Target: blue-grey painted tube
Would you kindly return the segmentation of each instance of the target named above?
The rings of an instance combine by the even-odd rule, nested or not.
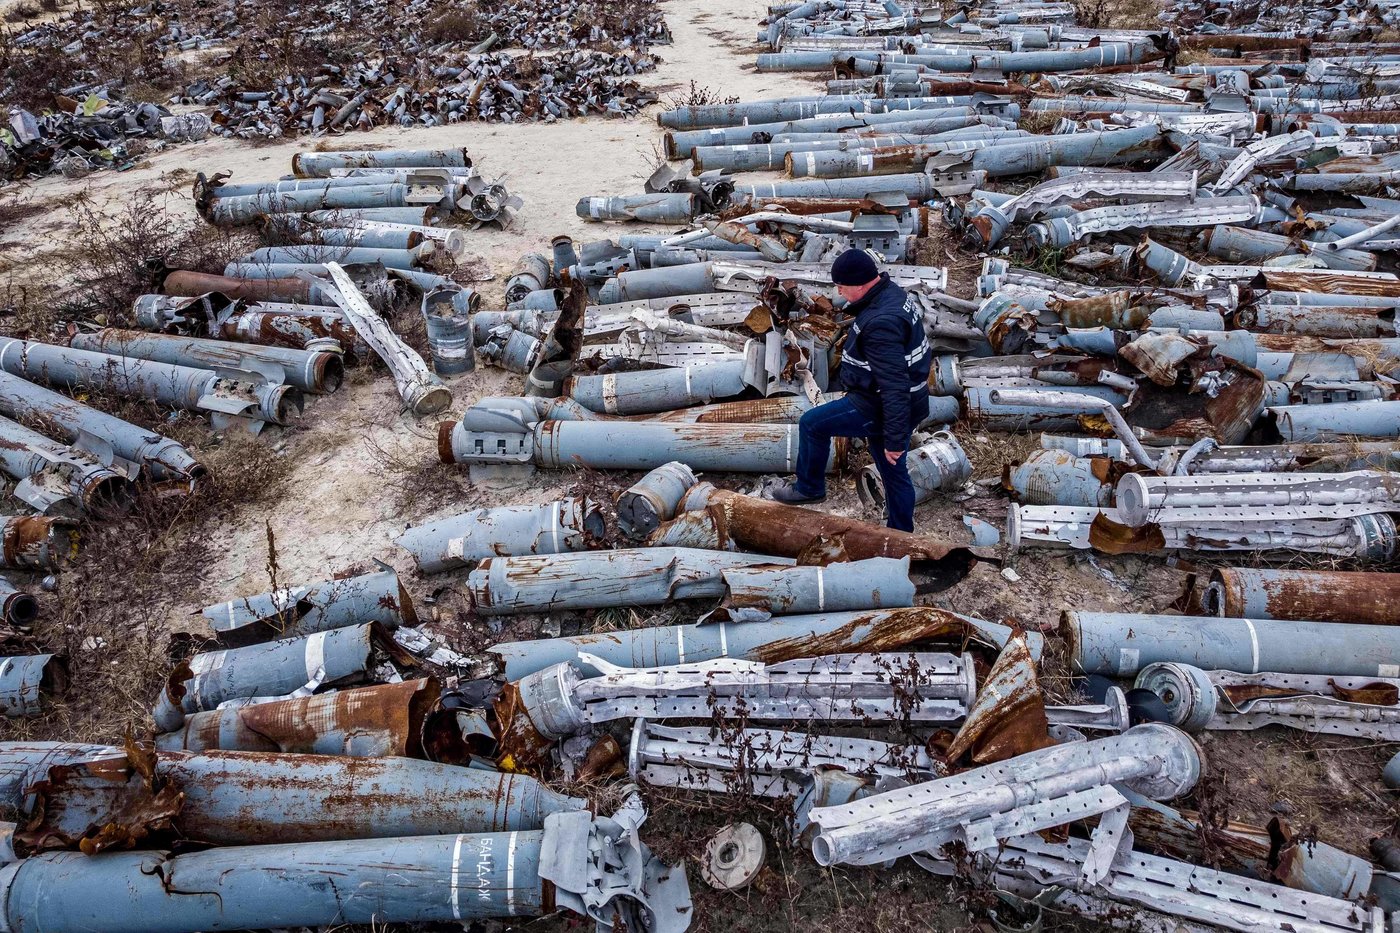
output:
[[[1207,228],[1201,236],[1208,254],[1236,264],[1292,255],[1304,255],[1303,251],[1288,237],[1257,230],[1224,225]],[[1317,249],[1306,252],[1329,269],[1356,271],[1372,271],[1376,268],[1377,256],[1373,253],[1352,249],[1335,250]]]
[[[583,422],[552,421],[539,424],[535,428],[536,464],[555,469],[584,464],[598,469],[649,470],[675,459],[697,471],[792,472],[796,465],[798,429],[794,424],[702,424],[595,421]],[[835,451],[826,469],[834,469]]]
[[[231,263],[228,268],[241,267],[247,265],[272,265],[288,263],[303,264],[321,264],[329,262],[346,263],[379,263],[388,268],[410,270],[422,267],[422,257],[431,254],[435,248],[430,244],[424,244],[414,249],[387,249],[358,246],[349,247],[330,245],[304,244],[284,247],[265,247],[255,250],[239,263]],[[226,270],[226,275],[236,275]]]
[[[175,933],[350,924],[450,921],[479,917],[534,916],[545,911],[539,869],[544,832],[532,831],[508,834],[470,834],[220,848],[177,856],[155,851],[108,852],[90,857],[73,851],[40,854],[0,869],[0,891],[4,892],[4,929],[18,933]]]
[[[277,181],[234,184],[224,184],[208,189],[213,199],[270,196],[299,192],[342,189],[372,185],[409,184],[414,175],[413,170],[389,170],[371,175],[305,179],[282,179]],[[445,180],[445,176],[437,173],[430,176],[435,183]]]
[[[574,399],[595,412],[624,415],[659,412],[738,396],[747,388],[743,380],[745,362],[737,360],[697,366],[573,377],[565,390]]]
[[[320,687],[364,676],[376,650],[392,650],[392,642],[382,628],[371,623],[317,632],[306,636],[199,654],[189,661],[187,678],[184,666],[178,668],[159,697],[154,714],[157,727],[164,732],[178,730],[187,714],[213,709],[228,700],[258,696],[283,697],[314,684]]]
[[[1154,123],[1145,126],[1113,131],[1078,133],[1067,135],[1037,137],[1030,141],[1014,140],[973,151],[968,169],[985,171],[991,177],[1038,173],[1053,166],[1063,165],[1084,166],[1110,166],[1157,158],[1166,153],[1165,136]]]
[[[1207,670],[1225,670],[1246,673],[1261,672],[1395,677],[1400,658],[1400,627],[1305,621],[1290,621],[1067,611],[1062,614],[1059,634],[1066,642],[1071,662],[1077,671],[1123,677],[1133,676],[1150,663],[1181,662]]]
[[[393,629],[402,624],[415,625],[417,620],[412,600],[392,569],[329,580],[236,599],[207,607],[201,613],[224,644],[244,645],[274,639],[299,637],[330,629],[371,622]]]
[[[302,228],[300,235],[305,245],[323,245],[337,247],[360,247],[378,249],[407,250],[419,246],[424,240],[422,233],[410,230],[323,226]]]
[[[932,71],[961,73],[983,70],[999,70],[1005,72],[1062,72],[1141,63],[1147,60],[1152,50],[1151,44],[1143,42],[1130,44],[1106,42],[1098,46],[1077,49],[1015,52],[983,52],[960,54],[905,55],[866,50],[842,50],[759,54],[757,58],[758,71],[824,71],[843,61],[870,62],[883,67],[906,65],[922,66]]]
[[[506,281],[505,294],[507,302],[511,303],[522,300],[526,295],[546,288],[551,282],[551,270],[550,259],[539,253],[531,253],[524,256],[518,261],[514,270]]]
[[[568,498],[541,505],[522,505],[481,509],[432,521],[407,530],[396,543],[412,553],[422,573],[435,573],[458,568],[487,557],[517,554],[553,554],[586,549],[602,539],[606,529],[603,515],[598,505],[585,498]]]
[[[970,97],[926,97],[880,98],[862,94],[858,95],[831,95],[803,100],[793,99],[748,102],[728,105],[692,106],[658,114],[658,123],[671,129],[690,130],[717,127],[730,127],[800,120],[828,114],[848,115],[871,113],[885,113],[967,106],[975,101]]]
[[[0,418],[0,470],[18,481],[11,494],[38,512],[76,516],[81,513],[103,509],[118,509],[129,502],[130,487],[126,476],[103,464],[98,458],[51,439],[27,426],[6,418]],[[21,596],[11,590],[6,596],[7,608],[11,597]]]
[[[0,371],[0,413],[15,419],[42,418],[44,422],[60,430],[69,443],[76,442],[83,433],[110,446],[113,455],[147,469],[156,480],[182,479],[193,480],[203,477],[207,471],[182,444],[85,405],[66,396],[7,372]]]
[[[94,333],[80,333],[70,338],[70,346],[78,349],[205,369],[258,372],[272,381],[282,382],[313,394],[329,394],[341,386],[344,370],[341,353],[328,350],[300,350],[292,348],[235,343],[214,339],[106,328]]]
[[[595,221],[631,221],[651,223],[687,223],[695,217],[697,202],[695,194],[687,193],[655,193],[608,197],[583,197],[576,203],[576,214],[582,219]]]
[[[38,601],[31,595],[19,590],[8,579],[0,578],[0,619],[12,626],[27,627],[38,617]]]
[[[619,529],[630,538],[643,538],[656,530],[660,523],[674,518],[686,493],[697,481],[694,472],[686,465],[678,461],[671,461],[652,470],[618,496],[616,506]]]
[[[640,299],[709,293],[714,291],[712,268],[709,263],[698,263],[689,265],[623,272],[610,279],[599,289],[598,300],[602,305]]]
[[[1279,433],[1286,442],[1342,440],[1351,437],[1391,438],[1400,437],[1400,401],[1363,401],[1320,405],[1303,405],[1271,407],[1267,411]]]
[[[553,288],[535,291],[528,294],[521,300],[507,304],[507,310],[529,310],[553,312],[560,311],[564,298],[563,289]]]
[[[835,653],[892,650],[919,641],[940,637],[946,641],[961,641],[964,635],[997,647],[1004,645],[1012,630],[1004,626],[940,609],[915,607],[910,608],[778,617],[764,622],[724,623],[655,627],[541,640],[499,643],[487,649],[503,661],[505,678],[512,682],[561,662],[574,662],[586,676],[600,673],[577,659],[581,651],[617,665],[636,668],[658,667],[730,657],[770,662]],[[1038,655],[1044,640],[1036,632],[1027,635],[1033,653]]]
[[[1089,112],[1114,113],[1132,111],[1148,113],[1196,113],[1203,109],[1201,104],[1166,102],[1073,96],[1031,99],[1028,106],[1029,112],[1068,113]]]
[[[306,220],[318,224],[334,224],[339,222],[356,221],[407,224],[418,226],[432,226],[437,212],[436,207],[431,205],[378,208],[353,208],[311,211],[304,214]]]
[[[983,149],[1020,140],[1031,135],[1020,131],[1006,131],[994,137],[963,140],[951,140],[926,143],[903,141],[881,148],[835,150],[831,149],[791,153],[783,162],[790,177],[838,178],[907,173],[921,168],[929,158],[947,153],[962,152]]]
[[[63,742],[0,741],[0,818],[12,821],[23,817],[30,811],[32,796],[27,793],[32,785],[47,778],[49,767],[68,766],[89,762],[124,758],[124,753],[119,749],[103,745]]]
[[[61,693],[67,686],[66,662],[62,657],[50,654],[0,658],[0,715],[10,718],[26,718],[40,715],[45,701],[55,693]]]
[[[932,144],[943,141],[941,132],[928,134],[857,136],[833,134],[834,138],[805,141],[777,141],[766,144],[742,144],[726,146],[704,146],[695,148],[693,154],[698,170],[750,171],[783,169],[787,155],[793,153],[856,150],[905,145]],[[947,120],[948,128],[967,126],[978,118],[956,117]]]
[[[834,114],[794,120],[737,126],[666,133],[664,138],[668,159],[682,159],[691,157],[695,147],[733,145],[753,142],[756,134],[771,136],[793,132],[832,132],[908,121],[915,118],[922,120],[975,116],[978,112],[975,106],[959,105],[914,112],[866,113],[855,115]]]
[[[211,221],[219,225],[250,223],[267,214],[308,212],[326,210],[411,207],[408,201],[409,185],[391,183],[337,187],[325,187],[274,194],[218,198],[212,202],[208,210]]]
[[[11,338],[0,338],[0,368],[14,375],[43,380],[67,387],[101,388],[118,394],[145,397],[170,407],[212,413],[217,420],[220,415],[233,415],[279,424],[286,423],[293,409],[300,410],[302,403],[300,392],[286,385],[234,381],[209,370],[98,353]]]
[[[876,557],[858,561],[832,563],[826,566],[798,566],[779,568],[742,568],[723,571],[725,606],[730,609],[758,608],[772,615],[799,614],[907,607],[914,605],[915,587],[909,576],[910,557],[898,558]]]
[[[659,605],[678,599],[717,597],[723,592],[722,570],[757,565],[789,566],[793,559],[688,548],[657,548],[647,547],[546,555],[525,555],[487,558],[471,571],[466,586],[477,612],[486,615],[623,606]]]
[[[401,757],[362,758],[251,752],[210,751],[199,754],[161,752],[156,774],[172,782],[185,797],[175,825],[186,838],[219,845],[245,845],[433,835],[445,832],[504,832],[539,829],[551,813],[587,810],[587,801],[558,794],[529,776],[488,771]],[[88,826],[82,825],[69,835],[80,836]]]
[[[1387,763],[1382,772],[1382,776],[1383,782],[1388,788],[1400,790],[1400,752],[1398,752]]]
[[[1349,339],[1377,339],[1397,336],[1394,308],[1370,308],[1347,304],[1325,305],[1278,304],[1256,303],[1249,307],[1239,309],[1234,316],[1238,325],[1257,332]]]
[[[861,198],[873,193],[900,192],[914,200],[927,201],[935,197],[933,176],[922,173],[882,175],[875,179],[864,177],[833,179],[810,179],[742,185],[736,185],[731,200],[783,197],[838,198]]]
[[[384,168],[471,167],[473,163],[465,148],[458,149],[341,151],[337,152],[302,152],[294,155],[292,161],[293,173],[300,177],[328,177],[331,171],[337,169]]]

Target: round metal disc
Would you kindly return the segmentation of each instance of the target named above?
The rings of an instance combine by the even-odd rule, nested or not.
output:
[[[706,845],[705,856],[701,866],[706,881],[712,886],[721,890],[735,890],[751,884],[763,866],[766,850],[764,839],[757,828],[747,823],[737,823],[722,829],[713,836]]]

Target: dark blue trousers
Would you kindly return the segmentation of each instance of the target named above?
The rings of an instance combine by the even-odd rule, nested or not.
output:
[[[875,423],[859,410],[855,404],[845,397],[808,410],[801,417],[799,423],[799,448],[796,469],[796,490],[804,496],[819,497],[825,494],[825,474],[831,451],[831,438],[836,437],[864,437],[868,439],[873,460],[882,480],[885,492],[887,525],[891,528],[912,532],[915,492],[907,467],[907,451],[892,465],[885,459],[883,440]]]

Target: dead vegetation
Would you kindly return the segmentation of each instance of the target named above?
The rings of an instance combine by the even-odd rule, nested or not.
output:
[[[690,80],[688,90],[673,95],[666,100],[666,106],[670,109],[677,109],[687,107],[695,107],[729,105],[739,104],[740,100],[739,96],[725,96],[707,86],[698,85],[695,80]]]
[[[1162,24],[1158,17],[1164,7],[1156,0],[1075,0],[1076,21],[1082,26],[1088,28],[1137,29],[1162,29]]]

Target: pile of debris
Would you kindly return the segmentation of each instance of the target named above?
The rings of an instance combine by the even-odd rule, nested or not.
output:
[[[7,126],[0,126],[0,181],[58,171],[69,178],[80,178],[99,168],[130,168],[137,156],[172,143],[202,139],[209,134],[209,117],[197,113],[174,116],[167,108],[148,103],[129,104],[111,99],[105,91],[78,101],[61,94],[54,98],[61,110],[37,116],[24,109],[11,109]]]
[[[653,0],[633,0],[621,4],[579,0],[548,4],[504,2],[463,9],[433,0],[414,0],[403,7],[349,0],[302,9],[295,4],[270,17],[263,0],[230,0],[218,4],[77,9],[14,35],[0,77],[0,101],[46,112],[38,121],[39,145],[21,133],[6,149],[21,148],[21,167],[0,166],[5,175],[47,170],[46,150],[77,149],[120,166],[133,152],[125,137],[198,138],[207,132],[250,139],[359,130],[385,125],[432,126],[463,121],[551,121],[590,114],[629,116],[656,99],[633,79],[656,66],[648,47],[671,39]],[[217,107],[177,133],[157,126],[170,112],[155,106],[116,103],[126,86],[181,87],[169,102]],[[300,18],[316,21],[317,27],[287,34],[283,26]],[[113,42],[130,45],[129,54],[112,56]],[[184,76],[211,68],[215,74],[191,80]],[[200,64],[192,70],[188,57],[198,55]],[[93,114],[94,101],[108,113]],[[61,74],[48,63],[63,61]]]

